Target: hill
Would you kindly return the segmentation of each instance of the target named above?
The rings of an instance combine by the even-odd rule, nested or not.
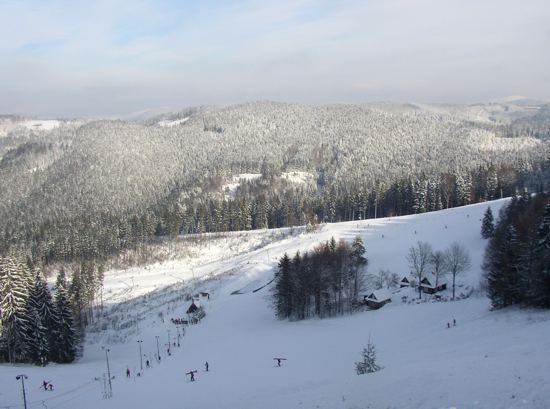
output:
[[[0,235],[0,253],[23,248],[35,262],[101,258],[159,237],[187,233],[281,227],[304,224],[308,221],[342,221],[375,216],[419,213],[510,195],[525,188],[535,191],[548,187],[548,142],[520,132],[512,138],[503,137],[499,121],[475,121],[460,107],[414,106],[410,104],[365,104],[314,106],[266,102],[258,102],[225,107],[203,107],[163,116],[141,123],[110,120],[58,122],[56,127],[15,126],[0,142]],[[250,180],[233,194],[227,195],[223,188],[242,174],[255,174],[263,177]],[[308,183],[293,183],[283,176],[293,172],[308,176]]]
[[[147,408],[153,405],[164,408],[372,408],[547,408],[550,404],[549,381],[550,313],[544,311],[509,309],[491,312],[487,298],[478,290],[481,276],[480,266],[485,241],[480,238],[480,220],[488,204],[496,214],[505,200],[418,215],[322,225],[318,231],[307,233],[302,228],[234,233],[221,238],[212,237],[187,246],[189,256],[171,262],[106,273],[105,292],[106,303],[105,316],[96,326],[105,330],[88,333],[83,359],[72,365],[53,365],[43,368],[24,366],[1,366],[0,382],[3,386],[0,405],[14,407],[20,400],[19,382],[14,377],[20,373],[27,373],[27,397],[33,407],[57,407],[102,408]],[[268,286],[256,291],[271,280],[278,258],[285,252],[303,251],[330,237],[349,239],[361,234],[366,246],[370,272],[375,273],[382,268],[401,274],[409,270],[405,257],[409,247],[419,240],[430,242],[436,249],[443,249],[453,241],[464,244],[472,257],[472,269],[459,280],[459,292],[470,296],[457,302],[403,302],[402,297],[412,300],[415,295],[407,288],[393,294],[391,303],[376,311],[364,311],[341,318],[292,322],[276,320],[270,306]],[[200,298],[207,314],[200,324],[187,327],[178,347],[171,346],[171,356],[167,356],[165,343],[177,340],[178,330],[169,319],[183,317],[191,301],[186,298],[200,291],[208,292],[211,299]],[[358,377],[353,368],[369,338],[375,343],[382,371]],[[101,398],[101,382],[92,380],[105,372],[105,352],[100,346],[108,346],[114,396],[109,401]],[[134,376],[140,369],[140,358],[137,340],[143,340],[143,352],[154,367],[145,369],[141,377]],[[45,392],[39,388],[44,379],[55,384],[55,392]],[[159,336],[162,361],[158,364],[154,358],[157,346],[155,336]],[[199,370],[196,382],[190,382],[185,372]],[[277,367],[273,357],[286,357],[282,367]],[[210,372],[204,372],[204,361],[210,362]],[[124,377],[127,366],[131,371],[131,378]],[[458,325],[447,329],[454,318]]]

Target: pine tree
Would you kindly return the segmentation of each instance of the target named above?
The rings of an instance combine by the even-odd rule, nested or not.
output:
[[[76,354],[77,343],[74,326],[74,322],[71,308],[69,303],[67,291],[65,285],[57,285],[55,292],[54,302],[55,314],[55,323],[54,333],[56,338],[55,349],[56,356],[55,361],[59,363],[69,363],[75,360]],[[62,283],[63,279],[61,281],[58,276],[58,282]]]
[[[491,208],[492,207],[488,206],[483,218],[482,222],[481,231],[481,237],[485,239],[487,239],[493,236],[494,234],[494,219]]]
[[[483,267],[487,274],[488,292],[493,308],[500,308],[517,303],[520,298],[520,281],[519,277],[520,261],[518,250],[519,247],[517,233],[515,228],[511,223],[496,230],[495,235],[490,241],[486,249]]]
[[[274,298],[276,313],[277,317],[284,319],[292,317],[293,308],[294,288],[292,278],[292,263],[287,253],[285,253],[279,262],[278,270],[275,277]]]
[[[42,278],[39,272],[36,271],[34,284],[29,295],[27,306],[27,316],[30,324],[28,333],[30,346],[29,357],[31,361],[37,364],[46,364],[51,358],[49,351],[54,345],[55,341],[52,330],[55,324],[52,300],[47,284]]]
[[[368,259],[363,255],[367,252],[360,236],[357,236],[352,243],[352,247],[350,267],[350,276],[351,296],[352,302],[356,301],[363,286],[364,282],[364,272],[368,264]]]
[[[366,348],[364,348],[362,352],[362,356],[363,360],[355,363],[356,371],[357,375],[362,374],[371,373],[379,371],[382,367],[376,364],[376,353],[374,344],[369,340]]]
[[[26,308],[28,297],[28,271],[26,265],[14,256],[9,256],[4,258],[0,258],[0,300],[1,322],[2,333],[1,333],[3,349],[2,354],[9,362],[25,362],[28,350],[28,341],[29,323]]]
[[[546,204],[544,211],[537,228],[535,245],[534,250],[535,275],[533,285],[532,305],[548,308],[550,307],[550,204]]]

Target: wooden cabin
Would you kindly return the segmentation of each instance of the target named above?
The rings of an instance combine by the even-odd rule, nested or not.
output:
[[[412,279],[410,278],[411,277],[405,276],[399,281],[400,288],[407,287],[411,287],[411,283]]]
[[[445,290],[447,288],[447,284],[445,280],[441,277],[437,281],[434,274],[429,274],[421,280],[420,285],[422,291],[427,294],[434,294],[441,291]],[[436,281],[438,282],[436,286]]]
[[[372,291],[369,295],[364,296],[364,303],[372,309],[376,309],[380,308],[391,301],[391,294],[389,290],[385,289],[376,290]]]
[[[191,305],[189,307],[187,311],[187,314],[191,314],[195,313],[198,309],[198,308],[194,301],[193,301]]]

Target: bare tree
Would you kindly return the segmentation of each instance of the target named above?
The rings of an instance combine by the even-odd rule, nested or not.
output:
[[[471,268],[471,260],[469,255],[465,248],[461,245],[454,241],[449,248],[445,252],[448,265],[448,269],[452,276],[453,280],[452,284],[453,290],[453,294],[452,299],[455,300],[455,294],[456,276],[461,274]]]
[[[435,286],[437,287],[439,283],[439,278],[446,274],[449,270],[449,265],[445,251],[437,250],[432,255],[430,259],[430,263],[431,263],[435,277]]]
[[[419,298],[421,300],[421,281],[425,274],[427,267],[429,266],[432,253],[432,248],[430,244],[425,242],[417,242],[416,245],[410,247],[409,252],[407,256],[407,260],[412,272],[418,280]]]

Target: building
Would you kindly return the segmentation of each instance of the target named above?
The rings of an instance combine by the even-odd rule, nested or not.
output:
[[[194,301],[193,301],[191,305],[189,307],[187,311],[187,314],[191,314],[195,313],[198,309],[198,308]]]
[[[402,278],[399,283],[400,284],[400,288],[407,287],[411,287],[411,283],[412,279],[409,277],[406,276]]]
[[[369,295],[364,296],[364,303],[368,306],[373,309],[377,309],[392,301],[391,300],[391,294],[389,290],[385,289],[376,290],[372,291]]]
[[[448,285],[442,277],[436,278],[435,274],[429,274],[423,278],[420,283],[421,290],[425,293],[429,294],[433,294],[446,289]]]

